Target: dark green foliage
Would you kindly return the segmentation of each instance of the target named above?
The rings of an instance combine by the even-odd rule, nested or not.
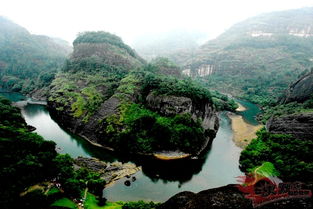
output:
[[[89,169],[83,168],[81,168],[75,172],[77,173],[75,174],[77,179],[83,179],[85,183],[86,183],[90,193],[94,194],[97,196],[101,197],[104,186],[106,184],[105,180],[104,180],[100,178],[100,174],[87,170]]]
[[[233,112],[239,107],[237,103],[232,99],[227,96],[220,93],[216,91],[211,91],[213,102],[217,110],[221,111],[225,110],[227,111],[231,111]]]
[[[81,43],[107,43],[118,47],[126,50],[131,56],[136,57],[136,55],[132,49],[130,47],[123,43],[123,42],[120,37],[117,36],[107,32],[101,31],[97,31],[99,32],[88,32],[80,33],[73,43],[74,46]]]
[[[106,132],[111,139],[110,143],[114,147],[123,151],[127,150],[128,152],[135,153],[147,153],[155,151],[170,150],[180,150],[192,154],[202,146],[203,140],[205,138],[205,134],[200,122],[192,119],[190,115],[186,114],[181,115],[177,115],[173,117],[163,117],[158,114],[147,109],[137,104],[123,104],[121,107],[121,116],[113,116],[106,119]]]
[[[59,155],[55,158],[54,162],[57,167],[58,175],[57,173],[58,180],[62,185],[67,197],[79,198],[82,194],[83,189],[87,186],[90,192],[96,195],[100,196],[105,185],[105,181],[101,179],[99,174],[90,171],[84,168],[75,171],[73,167],[73,159],[67,154],[63,155]]]
[[[151,202],[148,203],[143,201],[139,201],[137,202],[129,202],[125,203],[122,207],[122,209],[153,209],[158,208],[156,207],[161,204],[157,203]]]
[[[313,38],[309,36],[307,37],[301,37],[297,31],[303,31],[312,26],[312,8],[303,8],[301,9],[269,13],[250,18],[233,26],[214,40],[209,41],[200,48],[196,54],[190,57],[186,64],[192,71],[196,72],[199,67],[210,65],[213,69],[213,73],[203,79],[207,81],[212,88],[216,90],[234,95],[263,106],[273,105],[284,92],[290,83],[294,81],[305,69],[310,68],[312,64],[311,60],[313,52]]]
[[[312,163],[313,156],[312,152],[313,146],[313,142],[299,139],[295,139],[288,135],[278,134],[272,134],[267,132],[263,129],[257,133],[257,138],[252,141],[242,152],[240,158],[240,168],[244,171],[249,171],[257,166],[261,165],[265,162],[269,162],[273,163],[273,164],[280,174],[279,178],[280,177],[285,180],[294,180],[309,181],[313,174],[313,161]]]
[[[22,202],[23,208],[30,208],[28,209],[37,208],[43,208],[47,206],[48,197],[44,194],[42,190],[38,189],[31,191],[24,196],[20,198],[22,199],[20,201]]]
[[[92,181],[89,187],[91,191],[98,192],[101,184],[106,183],[100,179],[99,175],[93,173],[88,171],[83,170],[74,171],[73,166],[73,159],[68,155],[58,155],[55,150],[55,143],[51,141],[46,141],[40,136],[34,133],[29,132],[26,128],[26,124],[21,115],[18,108],[12,106],[9,100],[0,97],[0,151],[1,155],[0,164],[0,208],[19,208],[23,207],[36,208],[42,208],[55,198],[48,196],[51,194],[44,195],[41,190],[35,190],[20,197],[20,193],[26,191],[28,187],[50,179],[55,178],[61,183],[66,196],[75,197],[80,197],[83,189],[87,186],[85,182]]]
[[[72,73],[82,71],[89,73],[95,73],[100,72],[104,76],[111,76],[117,74],[117,75],[122,74],[126,74],[127,71],[121,67],[110,65],[98,60],[98,58],[94,56],[90,56],[92,57],[87,57],[81,58],[78,60],[72,60],[70,59],[65,62],[65,64],[62,69],[63,72],[68,72]]]
[[[313,109],[313,95],[311,95],[311,98],[307,100],[303,103],[303,107],[307,109]]]
[[[154,74],[155,73],[145,73],[143,79],[141,89],[143,95],[147,95],[151,91],[161,95],[167,95],[184,96],[190,98],[195,104],[204,102],[208,102],[212,103],[212,98],[209,90],[206,89],[190,79],[191,78],[185,79],[179,79],[172,77]]]
[[[58,173],[57,172],[58,179],[62,180],[60,181],[65,181],[73,176],[74,176],[74,170],[72,166],[73,164],[73,159],[67,154],[63,154],[65,155],[57,155],[54,161],[56,165]]]
[[[67,196],[73,198],[80,198],[82,195],[83,190],[85,187],[85,182],[82,180],[75,178],[69,178],[62,182],[62,187],[66,193]]]
[[[204,88],[210,89],[211,94],[214,105],[215,106],[217,110],[221,111],[225,110],[228,111],[232,111],[234,112],[238,107],[237,103],[231,98],[217,91],[211,90],[215,85],[212,85],[213,82],[209,82],[205,79],[207,78],[197,78],[195,79],[198,84]]]
[[[213,105],[212,97],[209,91],[190,79],[180,79],[169,76],[167,70],[179,72],[178,68],[167,59],[160,58],[145,66],[139,65],[130,65],[132,68],[123,65],[123,58],[112,59],[121,55],[129,57],[125,51],[120,51],[121,46],[117,42],[121,42],[119,38],[103,32],[87,32],[79,36],[74,42],[75,48],[73,54],[64,67],[63,72],[58,74],[52,84],[49,100],[59,114],[67,114],[75,118],[82,126],[96,118],[98,122],[97,134],[106,135],[101,143],[112,147],[116,150],[133,153],[149,153],[154,151],[171,150],[178,150],[193,153],[200,149],[205,139],[209,133],[205,133],[199,121],[192,120],[190,115],[174,115],[170,117],[163,117],[156,112],[148,109],[146,105],[146,98],[150,94],[166,96],[187,97],[191,99],[193,107],[203,110],[206,104]],[[99,109],[108,99],[119,106],[119,110],[101,119],[96,116],[98,110],[102,115],[105,109]],[[141,62],[136,57],[136,62]]]
[[[11,102],[3,97],[0,96],[0,121],[1,127],[4,126],[10,126],[18,128],[24,128],[26,125],[25,121],[23,119],[19,110],[20,109],[14,108],[16,107],[11,106]]]
[[[266,123],[267,120],[274,116],[282,116],[291,114],[309,112],[313,112],[313,99],[309,99],[303,103],[292,102],[287,104],[280,104],[270,107],[268,107],[264,108],[264,111],[261,116],[260,114],[260,119],[262,119],[262,123]]]
[[[43,36],[32,35],[25,29],[2,17],[0,17],[0,37],[6,37],[0,41],[0,86],[16,91],[20,91],[24,93],[28,93],[36,89],[42,88],[44,86],[48,86],[51,82],[55,73],[63,64],[67,55],[71,52],[70,46],[59,42],[51,38]]]
[[[1,181],[0,196],[0,202],[1,208],[5,208],[12,204],[15,205],[14,201],[24,189],[31,185],[53,176],[55,173],[54,159],[57,154],[55,150],[55,143],[50,141],[44,141],[39,135],[29,132],[25,129],[26,125],[17,108],[9,106],[10,102],[8,100],[1,98],[0,101],[0,112],[1,116],[0,125],[0,151],[1,155],[0,166],[0,177]]]
[[[56,78],[51,85],[50,96],[48,99],[48,101],[57,103],[60,107],[60,108],[56,110],[62,111],[67,107],[74,117],[81,118],[84,122],[88,122],[90,116],[92,116],[97,110],[104,100],[112,96],[118,87],[121,79],[125,76],[125,72],[121,71],[121,72],[116,71],[115,73],[111,73],[106,71],[102,71],[104,72],[99,72],[92,75],[88,73],[84,72],[70,73],[59,73]],[[88,86],[83,88],[77,85],[78,82],[83,84],[88,83]]]
[[[201,78],[201,83],[207,83],[206,85],[223,92],[227,92],[238,97],[252,102],[263,106],[267,106],[274,105],[287,88],[289,84],[295,78],[291,76],[284,73],[274,72],[270,73],[262,72],[262,73],[249,78],[246,78],[240,74],[228,75],[227,76],[218,74],[212,75],[206,78]]]

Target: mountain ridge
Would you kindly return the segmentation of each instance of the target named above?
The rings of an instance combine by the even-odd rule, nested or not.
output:
[[[0,86],[16,91],[20,91],[24,93],[30,93],[35,90],[46,87],[53,78],[55,73],[63,64],[67,55],[71,52],[71,47],[61,42],[49,37],[41,35],[33,35],[24,28],[5,18],[0,16],[0,46],[1,44],[0,53]]]

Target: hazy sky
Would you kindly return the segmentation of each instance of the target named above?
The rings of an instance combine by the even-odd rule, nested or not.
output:
[[[214,38],[235,23],[255,15],[266,12],[313,6],[313,0],[0,0],[0,15],[8,18],[27,29],[32,33],[45,35],[62,38],[70,42],[74,40],[78,32],[90,30],[104,30],[120,36],[126,43],[131,44],[135,37],[148,33],[152,33],[168,31],[174,29],[180,29],[195,30],[208,33],[208,38]]]

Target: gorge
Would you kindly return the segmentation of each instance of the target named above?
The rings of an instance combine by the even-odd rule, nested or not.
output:
[[[218,187],[237,182],[235,177],[243,175],[239,168],[239,157],[241,149],[235,145],[232,139],[233,135],[230,122],[225,112],[219,113],[220,123],[220,127],[214,140],[211,146],[201,158],[196,160],[188,159],[171,162],[156,160],[131,159],[131,161],[137,165],[142,167],[142,170],[137,172],[134,176],[138,179],[128,187],[124,185],[125,178],[119,180],[114,184],[104,189],[104,196],[110,201],[122,201],[151,200],[161,202],[166,200],[171,196],[179,192],[187,190],[189,191],[198,192],[205,189]],[[58,151],[62,153],[67,153],[74,157],[82,156],[85,157],[95,157],[107,162],[128,162],[127,158],[120,156],[115,153],[109,151],[92,145],[79,137],[65,131],[51,118],[46,106],[34,104],[28,104],[22,108],[22,113],[27,123],[35,127],[37,133],[46,139],[55,141],[57,143]],[[258,107],[245,101],[244,105],[248,107],[248,115],[243,117],[248,122],[253,120],[253,118],[258,111]],[[21,95],[16,93],[1,94],[8,97],[15,101],[21,100]]]

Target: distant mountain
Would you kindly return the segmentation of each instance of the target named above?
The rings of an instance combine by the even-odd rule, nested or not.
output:
[[[203,33],[199,32],[193,32],[182,30],[175,30],[166,32],[141,36],[135,41],[133,45],[136,51],[144,58],[149,61],[155,58],[160,57],[164,57],[168,58],[176,64],[181,65],[179,64],[184,63],[187,58],[191,56],[194,51],[203,43],[207,40],[207,35]]]
[[[282,91],[287,88],[288,84],[296,79],[301,72],[313,65],[313,8],[304,8],[300,9],[276,12],[264,14],[248,19],[235,25],[217,38],[202,45],[198,51],[184,63],[185,67],[184,73],[193,76],[206,77],[210,85],[215,88],[238,96],[242,96],[258,103],[264,103],[268,102],[263,98],[265,95],[275,100]]]
[[[44,86],[52,80],[57,69],[63,65],[66,58],[73,48],[65,41],[40,35],[32,35],[24,28],[3,17],[0,17],[0,86],[18,91],[28,93],[37,88],[40,88]]]

